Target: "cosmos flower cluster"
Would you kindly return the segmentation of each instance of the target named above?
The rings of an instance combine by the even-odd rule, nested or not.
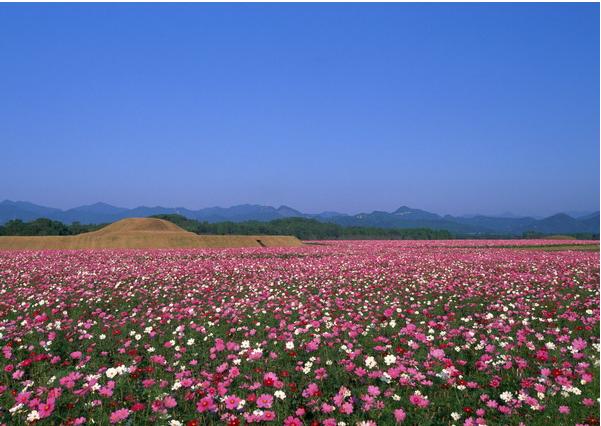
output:
[[[599,253],[574,251],[546,251],[496,248],[491,241],[429,242],[335,242],[289,249],[24,251],[0,252],[0,424],[80,425],[89,424],[239,425],[244,424],[323,425],[327,426],[413,424],[462,425],[598,424],[599,374]]]

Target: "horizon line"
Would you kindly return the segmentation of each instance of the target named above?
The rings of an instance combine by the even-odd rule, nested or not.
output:
[[[360,211],[356,213],[348,213],[330,209],[322,210],[315,213],[305,212],[299,209],[285,204],[281,204],[277,207],[269,204],[245,203],[237,204],[233,204],[226,207],[217,205],[205,207],[193,208],[182,206],[171,207],[163,205],[147,205],[141,204],[134,207],[125,207],[116,205],[103,201],[99,201],[89,204],[83,204],[66,208],[54,207],[30,201],[22,200],[12,200],[5,198],[0,203],[27,203],[42,207],[59,210],[64,212],[83,207],[88,207],[100,204],[116,208],[128,210],[133,210],[141,208],[187,209],[185,210],[196,211],[215,208],[228,209],[236,207],[248,206],[269,207],[277,210],[281,208],[287,208],[298,211],[299,213],[307,215],[319,215],[325,213],[335,213],[341,215],[353,216],[361,214],[368,214],[376,212],[382,212],[390,214],[399,209],[405,207],[414,210],[420,210],[427,213],[435,214],[443,218],[447,216],[458,217],[472,217],[481,216],[499,218],[511,218],[515,219],[528,218],[546,218],[562,214],[575,218],[578,218],[582,216],[573,216],[568,213],[573,212],[584,213],[584,216],[600,212],[600,208],[594,209],[567,209],[548,214],[540,214],[532,215],[516,213],[509,210],[504,212],[488,214],[482,213],[463,213],[459,214],[439,213],[417,207],[411,207],[406,204],[404,204],[391,211],[379,209],[373,209],[370,211]]]

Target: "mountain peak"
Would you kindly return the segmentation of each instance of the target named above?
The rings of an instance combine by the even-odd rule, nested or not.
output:
[[[285,205],[282,205],[275,210],[281,214],[291,216],[303,216],[303,214],[299,211],[290,207]]]
[[[115,206],[109,204],[104,202],[98,202],[91,204],[87,207],[108,207],[115,208]]]
[[[433,220],[442,218],[437,214],[418,209],[414,209],[407,206],[403,205],[396,210],[391,214],[402,217],[408,220],[424,220],[422,219]]]

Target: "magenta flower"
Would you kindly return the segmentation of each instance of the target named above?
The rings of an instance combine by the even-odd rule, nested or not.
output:
[[[445,354],[443,350],[441,349],[435,348],[437,349],[432,349],[430,352],[430,354],[433,358],[441,360],[445,357]]]
[[[226,397],[225,402],[226,408],[230,410],[236,410],[238,407],[241,400],[241,399],[234,395],[229,395],[231,396]]]
[[[347,415],[352,413],[353,411],[353,407],[352,403],[348,402],[346,402],[341,405],[340,410],[342,413],[347,414]]]
[[[263,421],[271,421],[275,420],[276,417],[275,412],[269,410],[265,410],[267,411],[264,411],[262,418]]]
[[[130,414],[130,410],[124,408],[115,411],[111,413],[110,418],[110,422],[111,424],[118,423],[126,419],[127,419]]]
[[[283,420],[285,421],[283,422],[284,426],[302,426],[302,422],[301,420],[297,418],[292,416],[289,416]]]
[[[202,413],[206,411],[213,411],[217,408],[212,398],[208,396],[203,398],[198,402],[196,407],[198,412]]]
[[[580,351],[586,348],[587,347],[587,343],[584,339],[580,338],[579,338],[572,340],[572,346],[575,350]]]
[[[54,410],[54,403],[48,402],[44,403],[40,403],[37,408],[38,408],[38,413],[40,418],[45,418],[50,416]]]
[[[418,407],[423,408],[427,407],[429,404],[429,400],[425,398],[422,395],[415,393],[409,397],[410,403]]]
[[[394,416],[397,423],[401,423],[405,420],[406,416],[406,414],[404,410],[402,409],[395,409],[394,412]]]
[[[268,394],[263,394],[258,397],[256,402],[258,407],[261,408],[271,408],[273,401],[273,396]]]
[[[177,404],[176,399],[171,396],[167,396],[163,399],[163,403],[165,407],[169,409],[173,408],[178,405]]]

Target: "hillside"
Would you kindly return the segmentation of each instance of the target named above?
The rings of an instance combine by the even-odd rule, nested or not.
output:
[[[183,229],[171,222],[156,218],[127,218],[97,230],[76,235],[34,236],[0,236],[0,249],[96,249],[113,248],[134,249],[173,248],[215,248],[238,247],[293,247],[303,245],[296,237],[287,236],[235,235],[198,235]]]

